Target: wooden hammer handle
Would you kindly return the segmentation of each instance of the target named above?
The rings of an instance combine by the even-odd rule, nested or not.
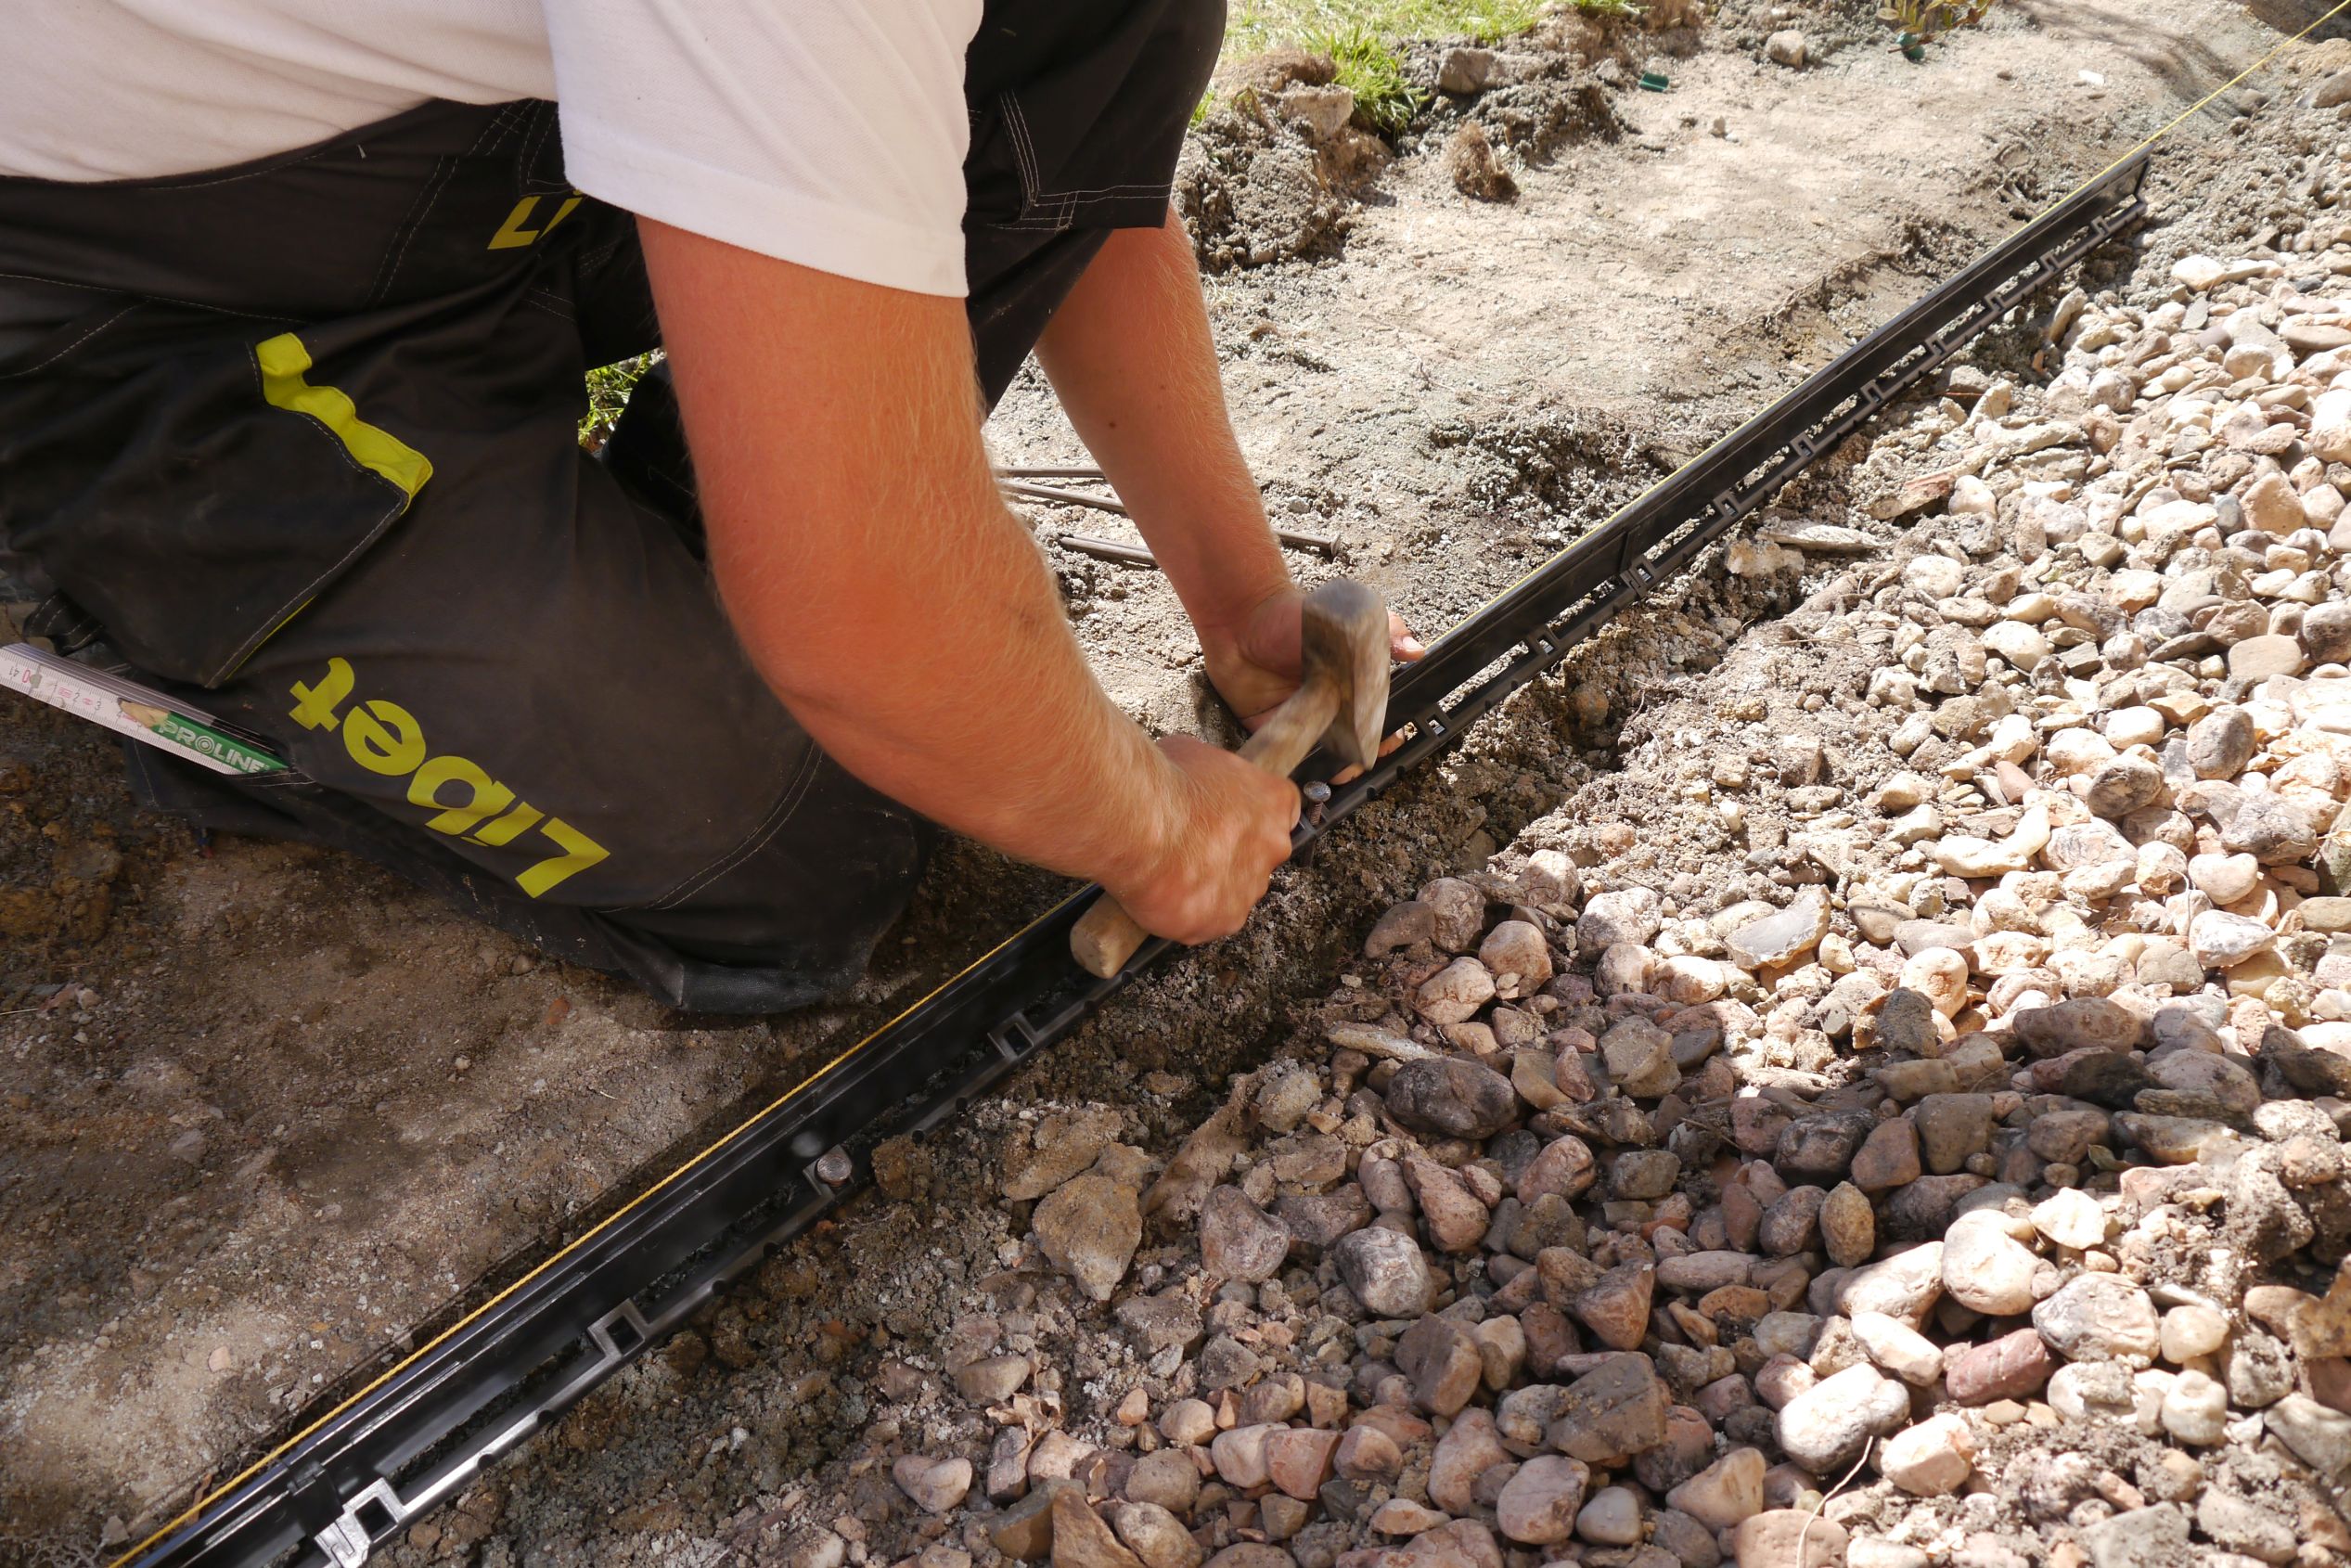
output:
[[[1339,696],[1330,679],[1310,679],[1246,739],[1239,753],[1244,760],[1284,778],[1310,753],[1337,713]],[[1106,979],[1118,973],[1150,935],[1113,897],[1106,892],[1078,918],[1070,934],[1073,956],[1088,973]]]

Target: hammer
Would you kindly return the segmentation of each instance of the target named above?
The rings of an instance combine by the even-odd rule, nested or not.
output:
[[[1320,743],[1346,765],[1367,768],[1376,760],[1389,689],[1390,634],[1386,608],[1376,591],[1352,581],[1336,580],[1307,594],[1302,608],[1302,684],[1242,745],[1240,757],[1277,776],[1287,777]],[[1072,954],[1087,972],[1103,979],[1118,973],[1149,935],[1113,898],[1105,893],[1079,918],[1071,933]]]

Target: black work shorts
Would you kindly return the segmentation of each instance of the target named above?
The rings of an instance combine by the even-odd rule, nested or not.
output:
[[[148,680],[201,692],[201,704],[288,756],[291,772],[231,785],[142,752],[133,765],[150,796],[214,825],[309,837],[374,857],[569,960],[628,975],[676,1006],[758,1012],[800,1006],[852,980],[911,893],[931,829],[828,758],[761,682],[733,639],[708,580],[688,464],[664,379],[645,381],[601,459],[580,450],[585,372],[659,345],[634,219],[570,187],[553,104],[487,105],[433,102],[323,145],[203,175],[88,185],[0,179],[0,543],[15,570],[57,595],[46,622],[63,640],[96,635]],[[989,0],[968,58],[967,259],[976,364],[992,405],[1111,228],[1162,223],[1176,154],[1222,36],[1224,0]],[[777,526],[791,526],[791,497],[774,496]]]

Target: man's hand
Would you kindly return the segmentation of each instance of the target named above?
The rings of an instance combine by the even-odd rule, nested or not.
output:
[[[1290,585],[1263,601],[1227,633],[1203,638],[1203,652],[1212,684],[1239,718],[1253,730],[1298,688],[1302,675],[1301,613],[1304,591]],[[1391,610],[1389,619],[1392,657],[1407,662],[1418,661],[1427,651],[1400,616]]]
[[[1160,750],[1181,774],[1178,826],[1152,864],[1104,880],[1109,891],[1147,931],[1189,945],[1215,940],[1237,931],[1266,891],[1273,870],[1287,858],[1300,807],[1300,790],[1288,779],[1273,776],[1228,752],[1188,736],[1169,736],[1159,740]]]
[[[1243,721],[1259,721],[1299,686],[1301,591],[1292,581],[1231,428],[1191,245],[1173,212],[1160,229],[1122,229],[1110,238],[1039,342],[1037,355],[1077,431],[1125,505],[1196,626],[1212,682]],[[1411,661],[1425,651],[1404,623],[1391,613],[1394,655]]]

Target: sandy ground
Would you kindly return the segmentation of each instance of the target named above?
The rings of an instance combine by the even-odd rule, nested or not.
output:
[[[599,1195],[806,1070],[817,1046],[988,945],[1050,889],[974,853],[957,854],[854,996],[772,1024],[676,1017],[595,976],[546,965],[346,859],[226,840],[208,846],[131,808],[107,746],[60,715],[12,708],[0,733],[0,1539],[65,1556],[134,1529],[466,1289],[577,1224]],[[1340,568],[1369,578],[1428,632],[1445,625],[1920,291],[1936,276],[2261,53],[2277,20],[2221,1],[2024,3],[1914,69],[1882,48],[1846,48],[1800,74],[1724,49],[1672,60],[1673,93],[1616,95],[1627,132],[1522,171],[1515,205],[1475,205],[1456,194],[1432,156],[1406,157],[1381,180],[1337,258],[1222,276],[1211,291],[1238,426],[1277,506],[1346,542]],[[1401,791],[1287,887],[1251,935],[1175,969],[1062,1049],[1012,1097],[1123,1087],[1147,1125],[1255,1047],[1291,1000],[1326,990],[1347,919],[1381,895],[1483,855],[1557,799],[1586,760],[1556,738],[1557,695],[1420,789]],[[753,1504],[822,1446],[854,1391],[806,1400],[761,1474],[713,1473],[697,1458],[714,1411],[781,1398],[786,1372],[756,1356],[666,1425],[660,1369],[567,1423],[549,1453],[595,1453],[599,1504],[528,1478],[488,1547],[548,1561],[665,1561],[662,1529]],[[1111,688],[1151,724],[1193,725],[1196,662],[1156,576],[1051,552]],[[816,1244],[791,1268],[889,1273],[923,1248],[983,1254],[988,1227],[919,1211]],[[1023,381],[991,432],[1005,458],[1047,462],[1079,456],[1040,385]],[[648,1478],[691,1472],[701,1495],[675,1516],[619,1513]],[[1039,532],[1112,533],[1098,517],[1044,512]]]

